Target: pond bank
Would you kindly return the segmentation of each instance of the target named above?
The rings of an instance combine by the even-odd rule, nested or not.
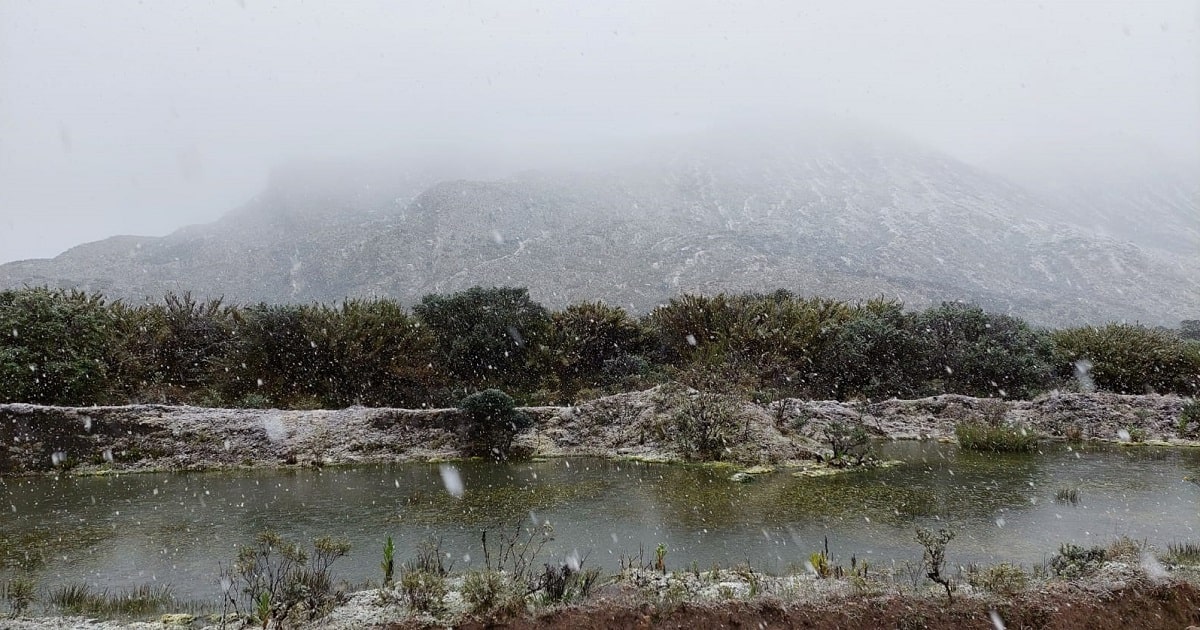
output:
[[[1019,589],[978,585],[960,574],[954,581],[954,597],[948,600],[942,588],[927,582],[909,584],[909,576],[883,573],[822,578],[810,573],[770,577],[745,568],[666,572],[634,568],[600,581],[590,594],[566,603],[535,603],[496,606],[484,612],[471,612],[462,576],[447,576],[437,611],[413,610],[402,587],[363,590],[348,595],[328,613],[310,621],[290,618],[287,627],[312,630],[374,628],[401,630],[432,628],[699,628],[792,627],[849,628],[880,627],[943,629],[954,628],[1109,628],[1184,629],[1200,622],[1200,588],[1196,566],[1166,567],[1144,556],[1105,562],[1080,577],[1029,576]],[[95,630],[141,630],[241,628],[259,626],[230,616],[223,625],[219,615],[164,614],[151,621],[90,619],[83,617],[21,617],[4,620],[11,630],[42,630],[72,628]]]
[[[0,475],[64,471],[74,474],[162,470],[200,470],[251,467],[315,466],[456,459],[463,455],[465,417],[456,409],[415,410],[355,407],[339,410],[214,409],[184,406],[142,405],[80,408],[6,404],[0,406]],[[1053,393],[1028,401],[1003,401],[954,395],[867,403],[787,399],[763,405],[735,400],[728,408],[736,429],[721,457],[741,466],[795,466],[813,462],[827,449],[826,432],[831,423],[860,423],[872,437],[887,439],[953,439],[955,424],[965,421],[997,421],[1022,426],[1050,438],[1181,445],[1198,444],[1180,434],[1179,419],[1185,400],[1175,396],[1092,393]],[[539,457],[580,456],[622,457],[657,461],[687,460],[675,418],[685,410],[696,410],[697,392],[664,386],[645,391],[613,395],[571,407],[536,407],[522,409],[533,418],[533,427],[517,436],[513,446],[520,455]]]

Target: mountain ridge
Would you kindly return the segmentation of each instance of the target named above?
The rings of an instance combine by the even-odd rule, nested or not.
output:
[[[844,299],[896,297],[915,307],[945,300],[964,300],[1047,324],[1132,320],[1171,324],[1200,312],[1200,257],[1107,238],[1062,220],[1079,216],[1017,185],[916,144],[822,131],[816,134],[771,138],[712,135],[690,143],[643,152],[633,162],[601,169],[540,169],[494,179],[453,179],[418,173],[376,182],[361,178],[323,194],[302,175],[279,179],[253,201],[210,224],[186,227],[165,237],[116,237],[78,246],[55,258],[0,264],[0,287],[40,284],[100,291],[113,298],[137,300],[183,291],[240,302],[329,302],[351,297],[392,297],[411,304],[427,293],[457,291],[477,284],[528,286],[533,297],[551,306],[598,298],[643,312],[681,292],[764,291],[778,288]],[[1177,203],[1165,209],[1173,226],[1187,218]]]

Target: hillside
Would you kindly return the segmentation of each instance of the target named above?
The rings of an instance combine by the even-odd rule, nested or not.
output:
[[[1182,190],[1167,205],[1137,196],[1143,224],[1161,211],[1182,241],[1153,249],[1142,232],[1123,240],[1098,234],[1078,207],[1036,195],[958,161],[902,139],[827,131],[798,133],[719,133],[660,144],[638,152],[640,157],[590,169],[526,172],[499,179],[468,180],[376,173],[322,188],[303,175],[278,181],[252,202],[211,224],[186,228],[163,238],[116,237],[76,247],[55,258],[0,265],[0,287],[36,284],[78,287],[132,300],[185,290],[238,302],[336,301],[347,296],[390,296],[411,304],[426,293],[454,291],[478,284],[528,286],[533,297],[551,306],[598,298],[638,310],[648,309],[679,292],[753,291],[778,288],[845,299],[891,296],[917,307],[944,300],[965,300],[1050,325],[1124,319],[1172,324],[1200,313],[1200,257],[1187,255],[1188,223],[1200,223],[1196,197]]]

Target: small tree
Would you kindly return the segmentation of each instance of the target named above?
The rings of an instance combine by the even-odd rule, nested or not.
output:
[[[486,454],[498,459],[507,459],[513,438],[522,430],[532,426],[532,421],[527,414],[516,410],[515,401],[509,395],[498,389],[487,389],[467,396],[460,401],[459,409],[464,413],[466,421],[465,433],[469,452],[480,455]]]
[[[923,558],[927,571],[926,576],[931,580],[944,587],[949,601],[953,602],[953,584],[950,578],[942,574],[945,567],[945,547],[955,536],[954,532],[944,529],[940,529],[936,532],[923,528],[918,528],[916,534],[917,541],[924,547],[924,554]]]

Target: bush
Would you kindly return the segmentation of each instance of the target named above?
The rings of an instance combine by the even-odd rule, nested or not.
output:
[[[489,455],[497,459],[503,459],[508,456],[513,438],[520,431],[533,425],[528,415],[516,410],[514,400],[504,392],[497,389],[489,389],[468,395],[460,402],[459,407],[466,417],[466,443],[469,452],[476,455]]]
[[[974,587],[988,590],[1002,595],[1011,596],[1023,591],[1028,583],[1028,575],[1020,566],[1009,563],[1002,563],[979,570],[968,572],[968,583]]]
[[[444,599],[447,593],[446,578],[435,573],[417,569],[403,570],[400,582],[400,587],[410,611],[427,613],[436,617],[445,612]]]
[[[1085,360],[1091,363],[1090,376],[1098,388],[1119,393],[1142,394],[1150,392],[1179,394],[1185,396],[1200,396],[1200,344],[1183,340],[1170,331],[1125,324],[1111,324],[1101,327],[1084,327],[1059,330],[1052,333],[1057,349],[1057,370],[1062,378],[1070,378],[1075,372],[1077,363]]]
[[[432,332],[440,362],[455,379],[470,386],[497,385],[523,391],[536,385],[540,377],[541,350],[549,333],[551,323],[546,311],[541,305],[531,300],[526,289],[507,287],[486,289],[475,287],[465,291],[446,296],[433,294],[425,296],[413,309],[419,320]]]
[[[465,575],[462,590],[462,596],[472,614],[487,615],[499,608],[514,596],[508,582],[501,572],[489,570],[470,571]]]
[[[238,587],[226,590],[227,603],[245,617],[251,617],[251,610],[258,610],[257,615],[264,623],[268,618],[280,626],[297,615],[312,620],[328,612],[338,602],[330,567],[335,561],[348,553],[350,546],[348,542],[325,537],[315,539],[311,556],[295,544],[270,531],[258,534],[254,544],[240,548],[235,561],[227,573],[227,579]]]
[[[31,578],[13,577],[0,585],[0,597],[6,602],[13,617],[19,617],[25,612],[36,597],[36,584]]]
[[[112,344],[114,329],[102,297],[97,294],[39,288],[28,288],[14,291],[0,291],[0,402],[20,402],[57,405],[88,405],[108,402],[110,383],[108,347]]]
[[[826,440],[831,449],[830,463],[840,466],[853,466],[862,465],[869,456],[869,437],[861,421],[849,424],[835,421],[829,423],[825,431]]]
[[[937,391],[983,397],[1027,398],[1049,388],[1053,371],[1053,346],[1047,334],[1030,328],[1023,320],[1005,315],[987,313],[978,306],[944,302],[941,306],[929,309],[916,317],[915,328],[919,332],[924,376]]]
[[[725,458],[731,446],[743,441],[745,428],[739,425],[738,418],[739,410],[737,401],[729,396],[698,391],[693,395],[681,394],[672,418],[673,436],[675,444],[688,460],[717,461]]]
[[[1196,399],[1189,399],[1184,402],[1181,409],[1177,426],[1180,438],[1192,438],[1200,435],[1200,400]]]
[[[1094,547],[1087,549],[1073,544],[1065,543],[1060,546],[1059,553],[1051,558],[1050,567],[1056,576],[1070,578],[1076,578],[1098,569],[1106,559],[1106,551],[1100,547]]]

